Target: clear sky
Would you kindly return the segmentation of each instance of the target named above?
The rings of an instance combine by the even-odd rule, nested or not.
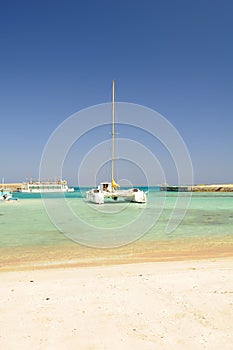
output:
[[[136,0],[62,1],[58,0],[22,1],[11,0],[0,3],[0,105],[1,133],[0,142],[1,152],[0,175],[6,182],[23,181],[27,178],[37,178],[41,155],[44,147],[53,130],[68,117],[74,113],[90,106],[111,101],[111,80],[116,79],[116,100],[145,106],[157,111],[170,121],[181,135],[190,153],[193,164],[194,183],[233,182],[233,164],[232,159],[233,135],[233,2],[226,0],[150,0],[140,1]],[[88,150],[87,141],[72,149],[72,158],[75,162],[75,167],[68,161],[64,173],[72,186],[77,184],[76,171],[81,161],[80,154]],[[176,182],[176,178],[166,163],[167,180],[170,184]],[[163,155],[160,146],[151,148],[157,158]],[[140,140],[144,144],[148,143],[147,135],[142,135]],[[155,184],[161,180],[155,175]]]

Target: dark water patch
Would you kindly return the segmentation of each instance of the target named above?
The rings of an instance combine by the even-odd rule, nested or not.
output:
[[[230,210],[221,210],[217,212],[191,209],[189,209],[184,218],[182,221],[182,225],[191,225],[195,226],[202,225],[232,225],[233,223],[233,218],[232,211]]]

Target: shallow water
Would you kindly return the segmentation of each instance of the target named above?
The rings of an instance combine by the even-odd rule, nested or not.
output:
[[[109,202],[101,206],[88,204],[83,200],[80,190],[67,194],[64,198],[59,195],[49,195],[47,199],[42,199],[40,195],[20,194],[13,194],[20,200],[9,202],[0,202],[0,248],[3,253],[7,247],[7,255],[14,254],[15,248],[21,249],[50,247],[50,252],[56,247],[64,248],[70,247],[78,249],[77,243],[97,248],[121,246],[137,240],[137,245],[148,243],[155,247],[157,242],[169,243],[170,247],[175,241],[177,250],[183,242],[197,242],[200,248],[203,241],[216,242],[221,246],[223,241],[232,246],[233,238],[233,194],[225,193],[193,193],[188,206],[189,194],[183,193],[159,192],[157,188],[150,188],[148,192],[148,204],[137,204],[121,202],[117,203]],[[174,229],[168,230],[169,221],[175,224],[181,220],[180,224]],[[174,211],[175,205],[179,206]],[[131,249],[129,244],[127,250]],[[177,199],[181,200],[178,204]]]

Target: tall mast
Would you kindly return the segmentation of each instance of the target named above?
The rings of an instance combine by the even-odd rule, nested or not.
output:
[[[112,163],[111,161],[112,167],[112,180],[114,180],[114,139],[115,133],[114,133],[115,111],[115,104],[114,106],[115,100],[115,83],[113,79],[112,84]]]

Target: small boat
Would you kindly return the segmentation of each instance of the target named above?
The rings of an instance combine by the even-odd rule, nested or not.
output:
[[[98,187],[94,189],[90,189],[90,190],[86,192],[86,200],[93,203],[98,204],[104,204],[105,198],[109,198],[116,202],[120,198],[128,202],[142,203],[146,203],[147,200],[145,192],[137,188],[127,189],[121,189],[120,191],[119,185],[115,182],[114,177],[114,153],[115,133],[114,128],[115,120],[115,109],[114,105],[115,101],[115,84],[113,80],[112,83],[112,139],[112,148],[111,171],[111,182],[104,182],[100,183]]]
[[[23,183],[22,187],[21,192],[26,193],[51,193],[70,192],[74,192],[74,188],[69,188],[66,180],[59,180],[57,181],[42,181],[44,182],[38,181],[31,181]]]
[[[3,189],[1,189],[0,192],[0,200],[4,201],[8,201],[13,199],[12,196],[11,192]]]
[[[10,192],[8,188],[7,190],[4,184],[4,178],[2,178],[2,188],[0,190],[0,200],[3,201],[8,201],[12,199],[13,199],[12,196],[11,192]]]

